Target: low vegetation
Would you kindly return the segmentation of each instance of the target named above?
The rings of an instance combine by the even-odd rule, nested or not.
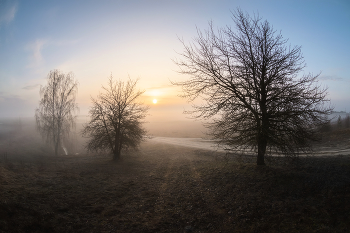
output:
[[[268,166],[256,167],[254,157],[228,157],[221,153],[157,143],[148,140],[142,143],[139,151],[130,152],[117,163],[112,163],[109,156],[80,155],[72,156],[38,156],[11,158],[0,157],[0,232],[348,232],[350,228],[350,155],[327,157],[302,157],[297,160],[288,161],[284,158],[267,159]]]

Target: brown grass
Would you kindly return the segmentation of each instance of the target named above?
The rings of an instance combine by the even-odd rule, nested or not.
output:
[[[325,132],[321,133],[321,137],[322,139],[320,143],[323,146],[331,146],[336,147],[342,145],[343,145],[348,148],[350,148],[350,128],[346,128],[342,129],[334,129],[330,132]]]
[[[6,161],[0,157],[0,232],[350,232],[350,156],[302,158],[296,161],[290,161],[285,164],[277,162],[264,167],[257,167],[254,162],[239,162],[235,159],[228,158],[219,153],[169,145],[149,141],[142,144],[140,151],[127,153],[119,163],[112,163],[110,157],[85,155],[53,157],[49,156],[34,156],[25,160],[9,158]]]

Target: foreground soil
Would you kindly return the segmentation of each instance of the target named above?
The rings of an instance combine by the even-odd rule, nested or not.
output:
[[[149,140],[142,144],[139,151],[126,154],[119,162],[112,162],[110,157],[86,155],[53,157],[47,156],[13,158],[5,157],[0,160],[0,232],[350,232],[350,155],[327,157],[307,157],[296,160],[270,159],[268,166],[256,167],[254,159],[247,157],[228,157],[220,153],[153,142]]]

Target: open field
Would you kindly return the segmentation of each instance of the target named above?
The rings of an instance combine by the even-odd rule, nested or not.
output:
[[[173,145],[148,140],[141,145],[140,150],[126,155],[117,163],[111,163],[111,157],[86,155],[53,157],[49,156],[33,156],[26,158],[0,158],[0,232],[350,232],[350,155],[327,157],[305,157],[295,161],[277,158],[266,167],[256,167],[254,158],[245,157],[227,158],[223,153]]]

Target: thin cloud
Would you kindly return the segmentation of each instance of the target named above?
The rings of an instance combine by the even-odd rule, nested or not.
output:
[[[37,85],[31,85],[23,87],[22,89],[29,90],[38,89],[36,88],[40,87],[40,84],[35,84]]]
[[[9,1],[1,1],[0,4],[0,28],[3,24],[7,24],[14,20],[18,7],[17,3],[10,5]]]
[[[10,102],[23,101],[20,97],[19,95],[3,95],[1,92],[0,97],[0,102]]]
[[[78,40],[54,40],[42,39],[38,39],[33,42],[29,43],[26,48],[27,50],[31,51],[31,55],[29,58],[30,61],[27,67],[29,68],[33,68],[41,66],[45,61],[45,60],[42,53],[44,49],[45,48],[49,46],[70,46],[78,43],[80,41]]]
[[[148,88],[147,89],[145,92],[144,97],[150,97],[165,96],[169,95],[172,91],[173,92],[176,87],[172,85],[163,85],[161,86],[160,86]]]
[[[26,49],[31,50],[32,54],[31,53],[30,61],[31,61],[28,67],[36,67],[42,64],[43,62],[42,50],[47,43],[47,40],[41,39],[37,39],[36,41],[28,45]]]

